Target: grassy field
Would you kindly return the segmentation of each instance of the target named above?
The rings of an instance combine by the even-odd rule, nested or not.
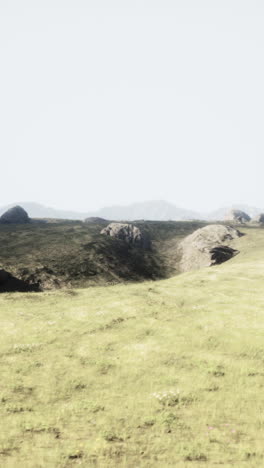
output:
[[[0,346],[1,361],[0,406],[1,411],[0,466],[5,468],[98,467],[180,467],[259,467],[264,466],[264,265],[264,233],[262,229],[242,228],[247,235],[237,240],[235,246],[242,252],[228,263],[160,281],[137,284],[25,294],[1,294],[0,299],[1,341]]]

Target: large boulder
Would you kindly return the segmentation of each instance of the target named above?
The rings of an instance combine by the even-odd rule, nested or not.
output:
[[[186,237],[179,245],[179,253],[181,258],[180,265],[180,270],[183,272],[210,266],[222,263],[228,260],[240,252],[230,247],[229,245],[231,241],[244,235],[237,230],[229,226],[219,225],[209,225],[197,230],[192,234]]]
[[[19,206],[15,206],[6,211],[0,218],[0,223],[3,224],[26,224],[31,222],[31,221],[27,213],[23,208]]]
[[[257,224],[264,224],[264,213],[261,213],[259,214],[255,217],[252,219],[252,223]]]
[[[252,219],[251,218],[248,214],[243,211],[237,209],[233,209],[228,213],[226,214],[225,219],[227,221],[231,221],[239,224],[243,224],[248,222]]]
[[[116,223],[114,222],[109,224],[106,228],[102,229],[101,234],[102,234],[118,239],[122,240],[129,244],[137,247],[146,248],[150,248],[150,242],[148,238],[141,232],[139,228],[131,224],[125,223]]]

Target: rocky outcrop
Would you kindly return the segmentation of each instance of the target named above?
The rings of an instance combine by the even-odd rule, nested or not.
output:
[[[231,221],[236,223],[243,224],[248,222],[252,219],[251,218],[248,214],[243,211],[237,209],[233,209],[228,213],[226,214],[225,219],[227,221]]]
[[[104,224],[108,222],[106,219],[98,217],[89,217],[85,219],[84,222],[90,224]]]
[[[261,213],[252,219],[252,223],[257,224],[264,224],[264,213]]]
[[[19,206],[15,206],[6,211],[0,218],[0,224],[27,224],[31,222],[31,221],[27,213],[23,208]]]
[[[179,245],[180,263],[180,271],[183,272],[210,266],[222,263],[228,260],[239,253],[238,251],[230,247],[229,245],[231,241],[244,235],[237,230],[229,226],[219,225],[209,225],[196,231],[184,239]]]
[[[124,241],[130,245],[137,247],[144,248],[150,248],[150,242],[146,235],[143,234],[139,228],[131,224],[121,223],[110,223],[107,227],[102,230],[101,233],[102,234]]]
[[[45,266],[39,266],[36,268],[21,268],[17,269],[17,276],[22,280],[27,283],[32,285],[37,284],[41,291],[47,290],[58,289],[56,288],[66,287],[66,283],[67,282],[63,281],[62,275],[58,275],[54,270]]]
[[[8,272],[3,269],[0,269],[0,293],[9,292],[30,292],[34,291],[36,292],[40,291],[40,288],[38,283],[32,284],[17,278],[12,275]]]

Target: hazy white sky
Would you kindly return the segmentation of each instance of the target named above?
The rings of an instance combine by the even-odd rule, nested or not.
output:
[[[17,201],[34,201],[57,207],[81,210],[90,210],[111,204],[164,198],[183,207],[206,210],[233,202],[241,202],[264,207],[263,175],[264,167],[264,4],[261,0],[6,0],[0,0],[0,129],[1,178],[0,205]]]

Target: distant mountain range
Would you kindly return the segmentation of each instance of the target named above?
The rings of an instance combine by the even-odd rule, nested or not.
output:
[[[228,207],[221,208],[210,213],[201,213],[194,211],[181,208],[171,203],[159,200],[161,201],[151,201],[134,203],[126,206],[121,206],[117,205],[103,208],[94,212],[81,212],[56,209],[32,202],[20,202],[8,205],[0,208],[0,216],[8,209],[16,205],[22,206],[32,218],[54,218],[59,219],[82,220],[89,217],[99,217],[115,221],[126,220],[130,221],[143,219],[146,220],[155,220],[159,221],[174,220],[189,220],[193,219],[206,220],[220,220],[232,209],[239,209],[244,211],[251,216],[255,216],[263,211],[257,208],[244,205],[235,205]]]
[[[194,211],[181,208],[171,203],[164,201],[149,201],[145,202],[140,202],[124,206],[116,206],[101,208],[95,215],[106,219],[123,220],[137,220],[141,219],[148,220],[175,220],[196,219],[200,218],[200,214]]]

